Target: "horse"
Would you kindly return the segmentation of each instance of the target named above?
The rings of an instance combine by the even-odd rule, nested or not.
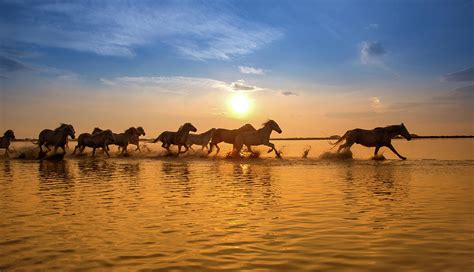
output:
[[[155,144],[158,140],[162,142],[162,147],[167,149],[168,153],[171,153],[169,148],[172,144],[177,145],[178,145],[178,156],[181,152],[181,147],[185,145],[185,150],[183,153],[187,152],[189,148],[188,149],[187,143],[187,139],[190,131],[195,132],[198,130],[190,123],[186,123],[180,127],[177,132],[167,131],[162,132],[153,142]]]
[[[411,136],[403,123],[399,125],[394,125],[383,127],[378,127],[371,130],[367,130],[358,128],[352,130],[348,130],[339,140],[332,144],[333,148],[344,140],[345,140],[345,143],[339,146],[338,152],[345,148],[350,149],[353,144],[356,143],[368,147],[375,147],[374,157],[376,156],[379,150],[382,146],[386,146],[402,160],[406,160],[406,158],[398,153],[395,149],[391,143],[391,139],[396,136],[401,135],[409,141],[411,140]]]
[[[0,136],[0,148],[4,148],[5,150],[5,156],[7,156],[10,152],[9,148],[11,140],[15,140],[15,136],[13,130],[7,130],[1,138]]]
[[[138,147],[134,150],[137,151],[137,150],[141,152],[139,144],[139,136],[145,136],[145,132],[142,126],[135,128],[138,130],[139,134],[137,135],[133,135],[130,140],[130,144],[136,145]]]
[[[59,127],[53,130],[49,129],[45,129],[40,132],[38,139],[38,144],[40,149],[40,153],[43,153],[42,146],[45,145],[49,152],[52,150],[48,146],[54,146],[55,153],[60,146],[63,150],[63,153],[66,153],[65,146],[67,142],[67,137],[69,136],[73,139],[75,139],[75,131],[72,125],[68,124],[61,124]]]
[[[282,131],[278,124],[273,120],[268,120],[267,122],[263,123],[263,127],[255,131],[248,132],[244,132],[240,133],[236,136],[234,145],[233,146],[234,154],[240,157],[240,152],[244,144],[250,152],[255,153],[251,150],[251,146],[260,145],[265,145],[271,147],[271,148],[267,153],[274,151],[277,157],[281,158],[280,154],[275,148],[274,144],[269,142],[271,132],[275,131],[282,134]]]
[[[127,147],[133,137],[137,137],[141,134],[140,133],[138,129],[134,127],[130,127],[122,133],[117,134],[113,132],[113,136],[114,140],[112,144],[114,144],[121,148],[122,150],[120,154],[127,153],[128,153]]]
[[[240,133],[245,132],[256,131],[256,129],[250,124],[245,124],[245,125],[237,129],[230,130],[228,129],[219,128],[215,130],[212,136],[212,138],[209,149],[208,154],[212,153],[213,147],[214,145],[217,149],[215,156],[219,153],[220,149],[218,145],[217,144],[221,142],[229,143],[230,144],[234,144],[236,136]]]
[[[107,150],[107,144],[110,142],[114,141],[114,137],[112,131],[110,130],[103,130],[105,131],[95,133],[95,134],[84,133],[80,134],[78,138],[77,145],[72,153],[75,154],[77,149],[79,148],[81,153],[84,151],[85,147],[89,147],[93,148],[93,152],[92,155],[95,156],[96,147],[97,148],[102,148],[102,150],[106,153],[109,158],[110,156]]]
[[[215,128],[211,128],[211,129],[203,133],[199,134],[189,134],[186,142],[188,147],[189,148],[193,150],[192,147],[193,144],[200,145],[202,146],[202,150],[204,150],[204,148],[209,149],[208,145],[214,132],[216,129]]]

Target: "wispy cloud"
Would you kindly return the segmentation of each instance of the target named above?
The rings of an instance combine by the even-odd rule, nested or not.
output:
[[[454,81],[458,82],[467,81],[474,81],[474,67],[471,67],[455,72],[444,75],[441,79],[443,81]]]
[[[104,85],[119,89],[130,89],[138,91],[149,91],[172,94],[183,95],[202,93],[212,91],[240,92],[243,93],[266,92],[273,94],[281,93],[285,95],[296,95],[295,93],[287,91],[283,91],[266,88],[248,84],[243,80],[238,80],[230,83],[223,81],[208,78],[190,77],[175,76],[169,77],[158,77],[118,77],[110,79],[102,78],[101,81]]]
[[[290,91],[282,91],[281,94],[285,96],[298,96],[298,94],[294,92]]]
[[[247,74],[264,75],[265,73],[264,69],[258,68],[247,66],[239,66],[240,73]]]
[[[15,5],[20,5],[21,14],[13,21],[1,19],[0,33],[10,42],[18,42],[34,44],[42,46],[63,48],[109,56],[119,56],[132,57],[136,52],[136,48],[158,42],[169,46],[184,57],[198,60],[215,59],[225,60],[253,52],[278,39],[282,34],[281,30],[245,19],[236,15],[230,10],[217,4],[211,5],[200,5],[195,2],[117,2],[113,1],[99,2],[33,2],[14,2]],[[15,29],[15,35],[6,35],[11,29]]]
[[[20,62],[10,58],[2,56],[0,56],[0,72],[5,73],[15,72],[22,71],[26,71],[31,70],[29,67]]]
[[[360,60],[362,64],[378,64],[382,62],[381,58],[387,53],[383,45],[379,42],[371,42],[365,41],[361,43],[360,52]]]

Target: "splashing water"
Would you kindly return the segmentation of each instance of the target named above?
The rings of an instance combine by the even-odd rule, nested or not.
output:
[[[353,157],[353,153],[349,150],[344,150],[340,152],[326,152],[322,153],[319,157],[320,159],[333,160],[341,160],[352,159]]]
[[[308,145],[308,147],[307,145],[303,151],[302,158],[306,159],[309,154],[310,151],[312,147],[310,146],[312,145]]]

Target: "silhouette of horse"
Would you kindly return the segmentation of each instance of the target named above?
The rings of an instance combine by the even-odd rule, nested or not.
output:
[[[127,147],[133,137],[137,137],[141,134],[140,133],[137,128],[133,127],[128,128],[124,133],[118,133],[120,134],[113,133],[113,136],[114,140],[112,144],[114,144],[121,148],[122,150],[120,154],[127,153],[128,153]]]
[[[344,140],[345,140],[345,143],[339,146],[338,152],[345,148],[350,149],[354,143],[362,145],[368,147],[375,147],[374,157],[376,156],[379,150],[382,146],[386,146],[402,160],[406,160],[406,157],[401,156],[395,149],[391,143],[391,139],[396,136],[401,135],[409,141],[411,140],[411,136],[406,128],[403,123],[400,125],[393,125],[385,127],[378,127],[372,130],[359,129],[359,128],[347,131],[340,139],[333,144],[333,148]]]
[[[187,145],[190,149],[194,150],[192,147],[193,144],[200,145],[202,146],[202,150],[205,148],[209,149],[208,145],[214,132],[217,129],[213,128],[201,134],[189,134],[187,140]]]
[[[136,145],[138,147],[134,150],[137,151],[137,150],[141,152],[139,144],[139,136],[145,136],[145,132],[143,128],[143,127],[140,126],[136,128],[138,130],[139,134],[140,135],[133,135],[130,140],[130,144]]]
[[[240,133],[245,132],[256,131],[256,129],[250,124],[245,124],[245,125],[237,129],[230,130],[228,129],[219,128],[214,131],[210,145],[210,150],[209,148],[208,154],[212,153],[213,147],[214,145],[217,149],[215,156],[219,153],[220,149],[218,145],[217,144],[221,142],[229,143],[230,144],[234,144],[236,136]]]
[[[274,144],[269,142],[271,132],[274,131],[281,133],[282,131],[278,124],[274,120],[270,120],[264,123],[263,122],[263,127],[255,131],[239,133],[235,138],[235,142],[233,147],[234,151],[234,155],[240,156],[240,152],[244,144],[250,152],[256,154],[251,150],[251,146],[260,145],[265,145],[271,147],[271,148],[267,153],[274,151],[277,157],[281,158],[280,154],[275,148]]]
[[[60,146],[63,150],[63,153],[66,153],[65,146],[67,142],[67,137],[69,136],[73,139],[75,139],[75,131],[72,125],[68,124],[61,124],[59,127],[53,130],[49,129],[45,129],[40,132],[38,139],[38,144],[40,149],[40,153],[43,153],[42,146],[45,145],[49,152],[52,150],[48,146],[54,146],[55,153]]]
[[[106,153],[109,158],[110,156],[107,150],[107,144],[114,141],[114,137],[112,131],[110,130],[103,130],[105,131],[94,133],[96,134],[83,133],[79,135],[78,140],[77,146],[75,148],[73,152],[74,155],[79,147],[81,153],[84,151],[85,147],[89,147],[93,148],[93,152],[92,155],[95,156],[96,147],[97,148],[102,148],[102,150]]]
[[[7,130],[1,138],[0,136],[0,148],[5,148],[5,156],[7,156],[10,152],[9,148],[11,140],[16,138],[15,137],[13,130]]]
[[[187,152],[188,148],[189,149],[186,143],[190,131],[195,132],[198,130],[190,123],[185,123],[184,125],[179,128],[177,132],[167,131],[162,132],[153,142],[154,144],[158,141],[162,141],[162,147],[167,149],[168,153],[171,153],[169,148],[172,144],[174,145],[178,145],[178,156],[181,152],[181,147],[185,145],[185,150],[183,153]]]

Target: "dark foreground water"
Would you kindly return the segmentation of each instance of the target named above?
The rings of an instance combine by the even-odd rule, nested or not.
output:
[[[282,160],[271,158],[231,161],[220,158],[107,158],[100,156],[94,159],[89,157],[72,158],[59,162],[0,160],[0,269],[50,270],[93,269],[138,270],[142,269],[204,271],[224,270],[281,271],[339,270],[358,271],[374,270],[451,271],[472,271],[474,267],[474,185],[474,160],[389,160],[381,162],[359,159],[345,161],[291,158]]]

